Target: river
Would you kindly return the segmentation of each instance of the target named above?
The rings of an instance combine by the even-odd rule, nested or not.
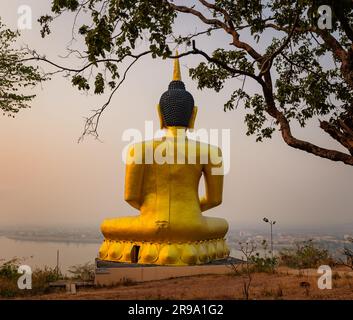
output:
[[[37,267],[42,268],[46,266],[55,268],[57,261],[57,252],[59,249],[59,268],[63,274],[68,274],[68,270],[70,266],[81,264],[88,262],[93,263],[97,255],[100,245],[99,243],[78,243],[74,242],[70,243],[60,242],[33,241],[21,240],[15,240],[2,236],[0,238],[0,260],[8,260],[15,257],[23,259],[23,264],[29,265],[33,270]],[[1,263],[5,261],[0,261]]]

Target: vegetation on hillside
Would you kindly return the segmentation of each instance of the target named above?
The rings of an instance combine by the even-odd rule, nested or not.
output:
[[[56,268],[46,266],[42,268],[37,268],[32,271],[32,289],[28,290],[26,289],[22,290],[18,288],[17,282],[21,274],[18,273],[18,269],[20,265],[25,264],[23,260],[18,258],[14,258],[3,262],[0,265],[0,297],[6,298],[32,296],[44,294],[52,292],[57,289],[49,286],[49,284],[58,280],[91,281],[94,279],[94,264],[88,262],[82,265],[71,266],[68,270],[71,276],[64,275]]]

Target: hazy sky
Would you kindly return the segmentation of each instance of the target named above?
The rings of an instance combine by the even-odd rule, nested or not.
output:
[[[126,143],[121,140],[123,131],[129,128],[144,129],[144,120],[152,120],[157,130],[158,126],[156,106],[162,93],[166,90],[172,74],[172,62],[156,60],[146,56],[135,67],[101,120],[100,133],[102,143],[89,138],[78,145],[77,140],[82,131],[85,117],[90,114],[90,110],[105,102],[107,96],[86,95],[71,87],[70,80],[58,75],[36,90],[37,97],[29,110],[21,111],[15,119],[0,117],[0,226],[13,225],[99,225],[104,218],[138,213],[123,201],[124,179],[124,165],[121,159],[121,153]],[[315,227],[353,223],[353,172],[352,167],[322,159],[287,146],[276,133],[272,140],[257,144],[253,135],[247,138],[242,105],[238,111],[223,112],[223,105],[234,88],[238,88],[242,83],[236,80],[229,82],[221,93],[208,90],[199,91],[188,75],[188,67],[195,66],[200,58],[188,56],[181,60],[183,79],[187,88],[193,95],[199,111],[195,127],[202,128],[229,128],[231,132],[231,169],[225,180],[223,205],[208,212],[207,215],[226,217],[234,226],[261,226],[263,215],[278,220],[278,227],[300,226]],[[40,15],[49,11],[50,0],[30,0],[24,1],[2,0],[0,4],[2,21],[12,28],[16,28],[18,6],[22,4],[31,5],[33,12],[33,30],[23,32],[19,44],[27,44],[49,58],[66,65],[80,63],[61,59],[58,55],[65,55],[65,46],[71,38],[72,17],[56,20],[52,35],[44,40],[40,37],[38,24],[35,22]],[[307,138],[321,146],[336,147],[335,143],[318,129],[318,122],[313,120],[305,130],[296,128],[294,132],[298,137]],[[197,43],[210,53],[213,47],[228,45],[229,39],[221,34],[216,40],[205,38]],[[192,32],[201,26],[195,20],[184,16],[179,22],[183,29]],[[259,90],[257,86],[248,81],[246,88],[250,93]]]

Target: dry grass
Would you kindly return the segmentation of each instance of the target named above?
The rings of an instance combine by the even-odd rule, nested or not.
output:
[[[206,275],[172,279],[133,284],[129,286],[120,286],[109,288],[103,288],[83,289],[74,295],[63,293],[56,293],[31,297],[31,299],[178,299],[243,299],[242,289],[243,287],[243,280],[241,275]],[[318,274],[316,274],[316,270],[303,270],[302,272],[287,268],[279,268],[276,274],[258,273],[254,274],[253,280],[250,290],[250,299],[292,299],[353,299],[353,277],[342,269],[333,271],[338,274],[333,277],[333,288],[330,290],[320,290],[317,285]],[[308,282],[305,286],[300,284]]]

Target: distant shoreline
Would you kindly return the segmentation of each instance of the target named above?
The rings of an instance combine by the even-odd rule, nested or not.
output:
[[[100,239],[83,239],[71,238],[69,239],[65,238],[65,239],[57,237],[47,237],[49,236],[43,237],[37,237],[14,235],[2,235],[2,237],[12,240],[19,241],[43,242],[64,243],[71,244],[69,243],[82,244],[99,244],[103,241]]]

